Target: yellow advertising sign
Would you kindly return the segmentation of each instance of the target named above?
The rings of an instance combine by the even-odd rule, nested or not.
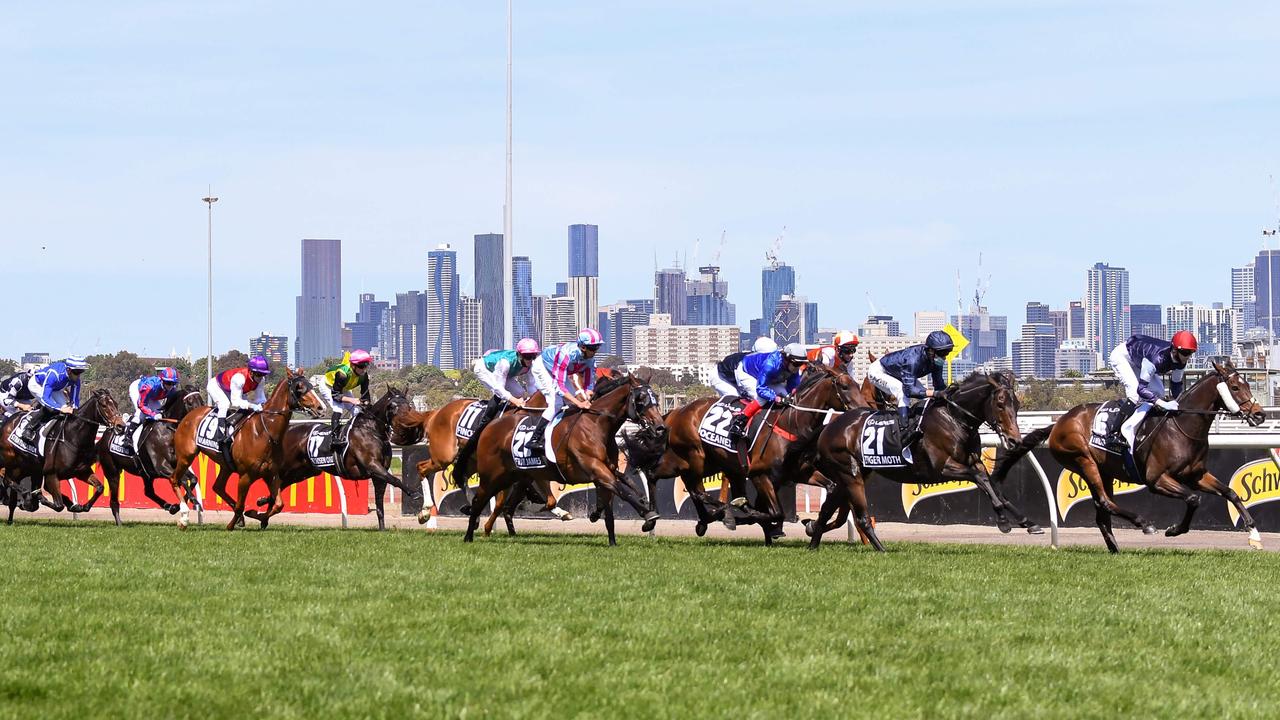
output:
[[[1280,472],[1274,459],[1270,458],[1248,463],[1242,466],[1232,475],[1229,485],[1237,494],[1247,508],[1275,501],[1280,499]],[[1228,503],[1227,507],[1231,522],[1234,526],[1239,523],[1240,517],[1233,504]]]
[[[905,514],[909,519],[913,509],[918,503],[927,498],[957,493],[975,489],[976,485],[968,481],[949,481],[940,483],[928,484],[903,484],[902,489],[902,501]]]
[[[1073,506],[1086,500],[1091,501],[1092,496],[1085,480],[1080,475],[1065,469],[1060,473],[1056,486],[1056,500],[1060,520],[1065,521],[1067,514]],[[1129,494],[1144,489],[1145,485],[1137,484],[1116,480],[1113,484],[1113,495]]]
[[[970,343],[969,339],[964,336],[959,329],[949,323],[944,326],[943,330],[952,340],[954,344],[954,349],[948,356],[946,360],[947,364],[947,379],[948,383],[954,382],[952,370],[952,363]]]

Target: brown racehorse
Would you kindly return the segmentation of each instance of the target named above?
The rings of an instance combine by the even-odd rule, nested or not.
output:
[[[304,409],[313,417],[319,418],[328,408],[302,372],[286,368],[286,376],[278,383],[260,412],[252,412],[236,430],[231,443],[232,462],[221,465],[213,489],[220,499],[235,509],[226,529],[233,530],[247,516],[259,520],[265,529],[268,518],[284,509],[279,493],[281,479],[279,473],[283,460],[282,441],[294,409]],[[175,436],[176,462],[174,472],[170,479],[176,497],[180,497],[181,480],[199,452],[217,462],[226,462],[218,453],[211,453],[196,445],[195,434],[202,419],[215,408],[205,407],[190,413],[180,422]],[[245,509],[249,489],[253,482],[260,479],[266,482],[271,505],[264,513]],[[239,473],[237,497],[233,499],[226,493],[226,485],[232,473]],[[187,528],[189,511],[186,501],[181,500],[178,527]]]
[[[810,548],[817,549],[823,534],[842,525],[828,522],[840,506],[851,506],[856,526],[879,552],[885,550],[869,519],[865,490],[866,476],[875,474],[900,483],[934,483],[957,480],[972,481],[990,498],[1001,532],[1009,532],[1010,520],[1036,534],[1044,532],[997,492],[982,463],[979,428],[984,422],[992,426],[1006,447],[1012,446],[1021,438],[1017,423],[1018,402],[1014,376],[1007,370],[988,374],[976,373],[935,396],[925,407],[921,426],[925,436],[913,446],[914,462],[910,466],[896,468],[868,467],[863,463],[864,426],[873,411],[865,409],[845,413],[823,429],[817,441],[816,468],[836,483],[822,506],[817,520],[807,527],[811,534]]]
[[[398,417],[405,418],[412,410],[412,404],[400,389],[388,388],[387,393],[371,406],[352,419],[347,448],[341,459],[341,465],[334,474],[349,480],[372,479],[379,529],[385,531],[384,497],[386,486],[390,484],[409,494],[417,492],[408,488],[387,469],[390,459],[389,433],[394,419]],[[296,425],[288,428],[283,441],[283,461],[280,472],[282,489],[325,471],[311,463],[307,445],[313,425]],[[259,499],[259,505],[266,505],[270,498]]]
[[[1236,493],[1207,471],[1208,434],[1215,416],[1221,413],[1242,416],[1253,427],[1265,422],[1265,414],[1252,395],[1249,385],[1230,362],[1211,364],[1213,369],[1178,397],[1179,411],[1169,414],[1154,409],[1138,430],[1135,458],[1142,473],[1142,479],[1150,492],[1185,501],[1185,514],[1181,522],[1166,529],[1167,537],[1186,533],[1201,501],[1195,490],[1219,495],[1234,505],[1250,535],[1251,544],[1261,542],[1252,517]],[[1090,446],[1092,423],[1100,403],[1075,406],[1052,425],[1033,431],[1002,457],[992,475],[993,482],[1004,479],[1012,465],[1048,438],[1050,451],[1063,467],[1078,474],[1088,485],[1096,507],[1096,522],[1111,553],[1118,552],[1110,517],[1117,514],[1150,534],[1156,530],[1144,519],[1114,503],[1113,480],[1127,480],[1122,457]]]
[[[548,434],[547,442],[558,462],[553,466],[549,461],[546,468],[529,470],[517,468],[511,454],[513,432],[521,418],[517,413],[493,421],[481,436],[476,456],[480,481],[477,495],[472,502],[465,542],[472,542],[481,511],[488,498],[529,478],[577,484],[594,483],[603,514],[610,545],[616,545],[612,499],[616,494],[635,509],[645,520],[644,530],[652,529],[658,518],[658,513],[649,508],[617,471],[618,448],[614,439],[621,425],[629,420],[646,429],[662,429],[662,421],[656,397],[647,382],[630,375],[623,375],[598,382],[589,410],[567,410],[562,419]]]
[[[0,423],[0,465],[7,488],[8,524],[12,524],[22,478],[39,478],[50,499],[45,499],[38,484],[32,486],[32,499],[58,512],[66,508],[60,488],[61,480],[78,479],[92,486],[93,492],[87,504],[91,507],[103,493],[104,487],[94,474],[92,468],[96,458],[94,443],[98,425],[118,426],[122,421],[116,403],[107,389],[96,389],[80,408],[60,419],[50,431],[44,458],[34,458],[13,447],[8,440],[13,428],[24,413],[16,413]],[[87,505],[72,504],[69,509],[73,512],[82,512]],[[35,503],[28,503],[23,507],[33,511],[39,506]]]
[[[163,420],[148,423],[140,435],[141,446],[132,457],[122,457],[110,452],[111,443],[117,432],[115,427],[105,430],[97,444],[97,457],[102,473],[110,488],[108,495],[113,518],[117,526],[121,525],[119,493],[122,472],[129,472],[143,479],[144,494],[158,506],[173,515],[179,511],[179,504],[166,502],[155,493],[154,484],[157,478],[170,478],[175,460],[173,440],[177,423],[190,412],[205,404],[198,389],[189,385],[169,395],[160,410]],[[196,504],[194,489],[197,479],[188,469],[183,487],[188,503]]]
[[[761,416],[759,433],[749,453],[749,468],[744,468],[738,454],[704,442],[697,433],[700,421],[717,398],[703,398],[671,411],[665,419],[669,432],[667,449],[656,467],[649,471],[651,493],[657,478],[680,477],[698,513],[697,534],[704,535],[707,524],[731,512],[724,503],[706,494],[703,479],[719,472],[725,476],[726,483],[750,480],[757,491],[757,508],[744,510],[743,522],[759,522],[764,529],[766,544],[772,543],[784,516],[775,493],[775,479],[779,476],[805,476],[798,461],[802,454],[790,449],[793,443],[801,447],[815,439],[824,422],[839,413],[861,405],[856,385],[847,374],[835,372],[819,364],[811,364],[790,403]]]

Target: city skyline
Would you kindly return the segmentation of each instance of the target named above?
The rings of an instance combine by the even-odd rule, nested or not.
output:
[[[1275,228],[1275,188],[1267,182],[1280,154],[1268,34],[1280,9],[1262,2],[1161,8],[1157,23],[1149,5],[1038,5],[994,13],[988,3],[948,3],[944,13],[886,3],[783,6],[745,2],[726,18],[723,6],[678,4],[612,7],[568,2],[516,8],[514,253],[534,259],[539,294],[565,264],[565,225],[588,221],[607,232],[599,253],[601,303],[648,294],[650,258],[684,258],[691,273],[727,237],[719,265],[734,287],[740,326],[761,315],[750,287],[775,236],[825,327],[856,326],[874,305],[906,321],[917,308],[956,312],[956,299],[990,274],[989,310],[1017,322],[1024,300],[1079,297],[1073,268],[1098,260],[1133,270],[1131,297],[1152,303],[1228,300],[1217,265],[1241,267],[1262,248],[1259,228]],[[146,355],[203,350],[206,191],[213,186],[214,350],[237,348],[261,328],[283,335],[293,331],[297,237],[345,239],[343,307],[352,308],[360,291],[387,298],[407,287],[405,269],[422,267],[427,248],[502,228],[505,7],[393,4],[343,20],[296,3],[155,7],[126,0],[80,14],[41,4],[15,6],[7,19],[17,41],[0,49],[22,111],[0,119],[11,142],[0,178],[0,210],[6,219],[6,262],[22,268],[53,268],[77,293],[50,292],[45,272],[14,273],[7,290],[19,297],[40,299],[56,330],[32,313],[9,319],[0,356],[43,347],[59,355],[128,348]],[[87,313],[82,296],[125,294],[137,282],[185,317],[182,323],[139,323],[130,313]],[[458,259],[463,292],[473,293],[470,251]]]

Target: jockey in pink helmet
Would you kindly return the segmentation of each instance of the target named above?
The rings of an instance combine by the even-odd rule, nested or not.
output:
[[[580,331],[577,341],[546,348],[531,369],[535,382],[546,399],[547,405],[529,442],[530,449],[534,452],[542,452],[546,427],[567,403],[584,409],[589,407],[593,397],[596,375],[594,357],[603,343],[602,335],[596,329],[586,328]]]
[[[332,408],[330,432],[328,438],[319,450],[323,454],[339,451],[346,446],[346,439],[339,437],[338,428],[341,417],[348,413],[354,418],[371,400],[368,371],[372,363],[372,356],[362,348],[345,355],[339,363],[329,368],[325,375],[312,378],[312,383]]]
[[[540,350],[538,342],[530,338],[524,338],[517,343],[515,350],[491,350],[473,362],[471,369],[476,376],[492,393],[481,416],[477,421],[471,436],[454,459],[454,481],[460,488],[465,487],[466,480],[469,476],[468,465],[482,431],[499,413],[506,405],[524,408],[526,400],[537,392],[529,369],[538,361]]]

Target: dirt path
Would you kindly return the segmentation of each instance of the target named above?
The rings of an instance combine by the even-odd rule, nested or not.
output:
[[[929,525],[902,523],[879,523],[877,529],[885,542],[906,541],[1049,546],[1049,531],[1039,537],[1017,530],[1005,535],[993,527],[966,525]],[[1142,548],[1248,550],[1247,535],[1241,531],[1193,531],[1178,538],[1169,538],[1160,533],[1148,536],[1137,530],[1116,528],[1115,533],[1122,550]],[[516,519],[517,531],[604,534],[603,525],[580,519],[565,521],[533,519]],[[273,519],[273,524],[341,528],[340,517],[336,515],[314,514],[282,514]],[[1060,532],[1060,545],[1103,546],[1101,536],[1095,528],[1062,528]],[[174,523],[174,517],[160,510],[121,509],[122,519],[127,522]],[[734,532],[717,523],[708,529],[707,537],[726,539],[761,540],[760,530],[754,526],[745,526]],[[694,536],[694,523],[685,521],[661,521],[656,532],[661,536]],[[386,526],[396,529],[425,531],[415,518],[388,513]],[[349,528],[376,528],[376,517],[371,514],[349,517]],[[439,529],[465,531],[465,519],[440,517],[436,521]],[[206,524],[225,525],[232,513],[224,511],[208,511],[203,518]],[[616,524],[620,535],[642,535],[639,521],[621,521]],[[788,543],[805,540],[802,526],[788,523],[785,527]],[[1280,550],[1280,533],[1262,533],[1264,549],[1272,551]],[[79,514],[78,518],[110,522],[109,510],[96,507],[92,512]],[[848,534],[843,530],[827,535],[827,542],[844,542]],[[43,509],[37,516],[41,518],[55,517]],[[19,513],[16,523],[33,516]],[[494,532],[506,532],[500,522]],[[257,527],[255,522],[249,521],[249,528]]]

